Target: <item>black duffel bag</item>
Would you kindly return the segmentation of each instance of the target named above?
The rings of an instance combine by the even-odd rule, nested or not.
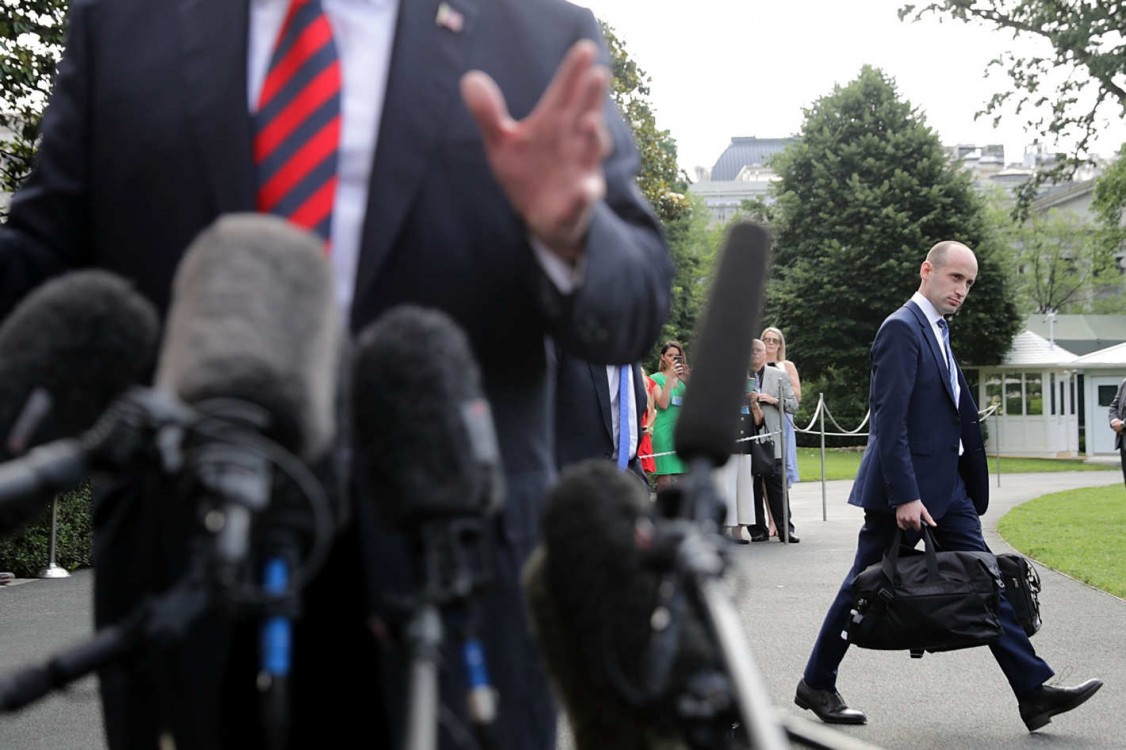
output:
[[[858,574],[853,583],[855,603],[846,636],[850,643],[863,648],[885,650],[908,650],[914,658],[926,651],[934,652],[954,650],[988,644],[1000,636],[1002,631],[999,614],[1002,585],[998,564],[993,553],[971,551],[939,551],[930,528],[923,525],[923,552],[909,547],[901,553],[902,531],[897,529],[892,545],[880,562],[869,566]]]

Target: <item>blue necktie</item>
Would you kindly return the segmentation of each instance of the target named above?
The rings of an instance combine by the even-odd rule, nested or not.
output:
[[[937,324],[942,332],[944,341],[946,361],[948,368],[948,377],[952,392],[957,399],[958,391],[957,376],[953,360],[949,330],[947,323],[945,319],[940,318]]]
[[[619,468],[624,470],[628,465],[631,449],[631,434],[629,418],[630,380],[631,365],[624,365],[619,368],[618,410],[619,416],[619,430],[617,464]]]

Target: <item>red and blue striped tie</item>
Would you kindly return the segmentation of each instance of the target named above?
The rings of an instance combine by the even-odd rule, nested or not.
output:
[[[259,210],[283,216],[295,224],[318,234],[328,243],[337,177],[337,164],[341,122],[340,109],[341,71],[331,28],[318,0],[292,0],[278,37],[259,99],[255,120],[254,156],[258,178],[257,206]]]

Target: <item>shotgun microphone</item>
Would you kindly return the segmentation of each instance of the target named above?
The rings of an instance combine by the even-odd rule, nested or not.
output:
[[[715,466],[723,465],[730,455],[738,433],[740,407],[744,402],[744,387],[752,343],[758,329],[768,267],[769,237],[765,229],[749,221],[736,224],[729,230],[715,270],[707,307],[697,327],[693,342],[695,365],[675,429],[674,442],[678,456],[687,462],[702,458]]]

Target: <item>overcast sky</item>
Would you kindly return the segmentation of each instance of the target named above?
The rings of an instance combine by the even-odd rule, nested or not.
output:
[[[800,132],[804,108],[856,78],[864,63],[878,67],[895,80],[900,97],[917,106],[945,143],[1004,143],[1006,162],[1019,162],[1032,137],[1024,132],[1023,117],[1011,113],[995,131],[989,118],[973,119],[992,94],[1008,82],[999,70],[985,79],[986,63],[1005,49],[1051,52],[1033,41],[1014,41],[1011,34],[953,21],[900,22],[897,16],[900,0],[574,0],[587,7],[615,30],[630,56],[651,78],[651,100],[660,128],[669,130],[677,142],[681,166],[692,176],[694,165],[711,167],[733,136],[783,137]],[[1110,156],[1126,138],[1126,127],[1119,121],[1109,124],[1095,151]]]

